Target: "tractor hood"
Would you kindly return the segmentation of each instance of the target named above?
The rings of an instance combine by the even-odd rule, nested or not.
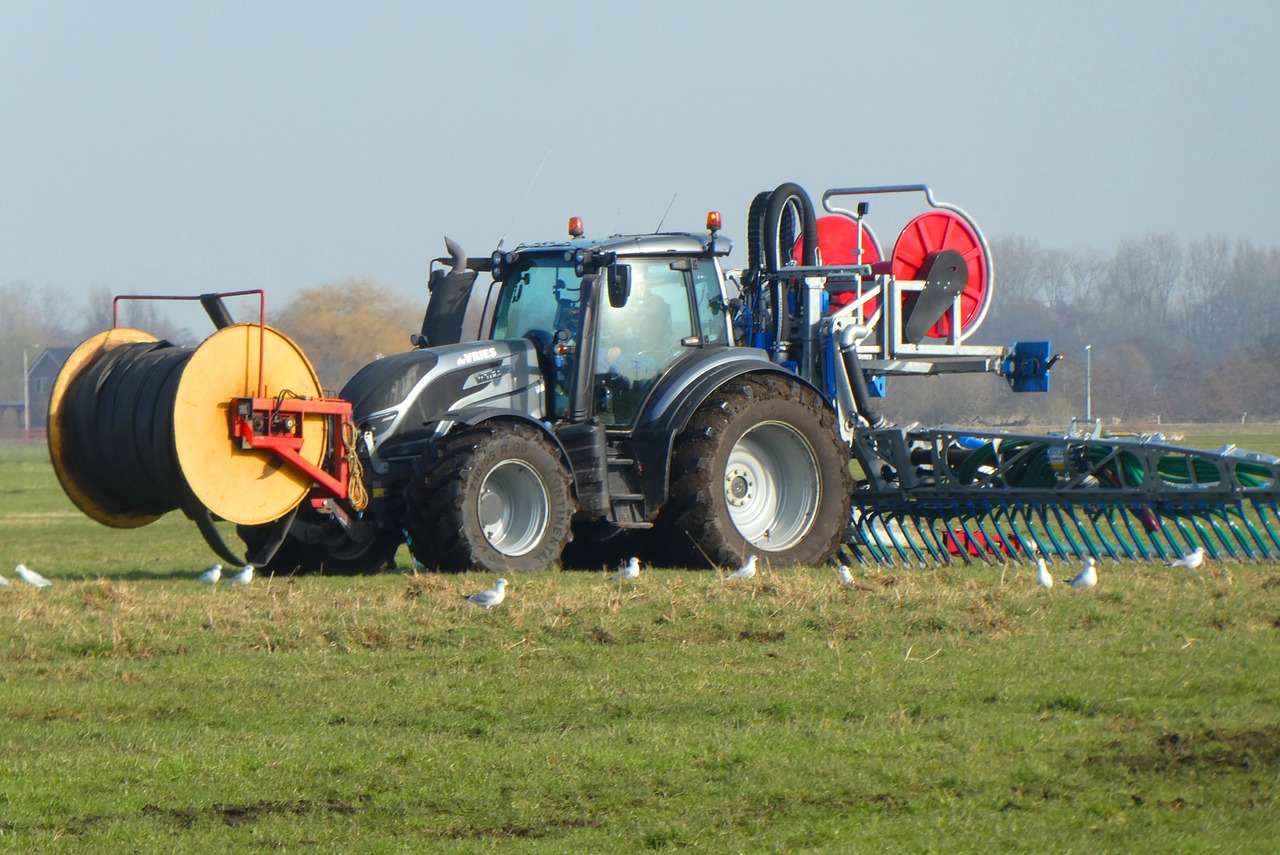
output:
[[[375,446],[394,436],[404,436],[420,430],[449,413],[468,407],[485,406],[519,410],[539,419],[543,416],[544,386],[533,342],[526,340],[472,342],[413,351],[379,359],[358,371],[342,389],[339,396],[353,404],[353,420],[363,429],[373,431]]]

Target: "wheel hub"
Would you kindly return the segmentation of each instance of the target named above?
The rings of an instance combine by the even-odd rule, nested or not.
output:
[[[732,507],[742,507],[749,503],[754,492],[754,479],[752,474],[749,470],[739,467],[731,467],[726,473],[726,499]]]
[[[764,422],[748,430],[733,447],[726,463],[723,484],[727,509],[735,527],[745,540],[755,548],[766,551],[781,551],[789,548],[801,540],[812,526],[819,504],[821,478],[815,453],[803,435],[792,426],[782,422]]]
[[[499,553],[514,557],[523,555],[536,547],[546,530],[550,515],[550,502],[546,487],[535,470],[524,461],[512,459],[499,462],[484,478],[477,497],[476,514],[485,538]]]
[[[505,503],[501,495],[487,488],[481,495],[478,502],[479,519],[488,539],[492,541],[497,533],[497,528],[501,522],[505,511]]]

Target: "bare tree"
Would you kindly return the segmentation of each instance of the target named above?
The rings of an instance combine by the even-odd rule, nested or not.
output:
[[[272,320],[272,324],[295,340],[314,365],[325,389],[336,390],[357,370],[377,357],[403,351],[409,347],[409,336],[420,328],[422,307],[401,294],[366,280],[349,280],[305,290],[295,296]]]
[[[1225,319],[1221,311],[1231,285],[1230,276],[1232,264],[1230,247],[1226,237],[1207,236],[1188,244],[1185,263],[1182,273],[1181,303],[1183,324],[1187,337],[1202,338],[1221,333],[1221,322]]]
[[[1113,257],[1106,288],[1103,298],[1108,307],[1108,318],[1127,327],[1136,323],[1161,327],[1167,324],[1170,305],[1179,281],[1183,257],[1182,249],[1175,236],[1168,234],[1154,234],[1141,238],[1126,240],[1119,245]]]
[[[1072,252],[1049,250],[1042,253],[1039,268],[1044,281],[1043,287],[1047,303],[1052,307],[1059,308],[1068,306],[1087,307],[1097,299],[1099,290],[1108,273],[1108,260],[1095,252],[1078,251]]]
[[[996,275],[992,285],[999,289],[1000,299],[1011,304],[1029,300],[1041,299],[1043,290],[1043,279],[1040,271],[1043,254],[1035,242],[1025,237],[1014,236],[994,239],[990,244]]]
[[[99,284],[91,288],[88,295],[88,309],[85,322],[78,337],[84,339],[117,325],[140,330],[161,339],[177,343],[189,343],[194,337],[192,333],[174,323],[161,309],[161,302],[152,300],[124,300],[119,302],[119,318],[116,317],[116,296],[107,285]]]
[[[0,400],[20,400],[22,396],[23,368],[23,350],[29,366],[45,348],[68,344],[73,337],[67,330],[68,302],[63,295],[50,288],[34,288],[24,283],[14,283],[0,287]]]

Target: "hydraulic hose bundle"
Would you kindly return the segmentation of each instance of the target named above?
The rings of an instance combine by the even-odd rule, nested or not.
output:
[[[768,346],[772,348],[778,361],[784,361],[791,349],[794,330],[793,310],[800,302],[783,273],[786,265],[798,250],[800,266],[813,267],[820,263],[817,219],[812,202],[806,191],[797,184],[788,182],[780,185],[775,189],[757,194],[750,207],[748,218],[748,264],[745,286],[754,296],[754,304],[759,307],[767,303],[770,319]],[[855,346],[842,349],[842,357],[858,414],[872,427],[884,427],[887,423],[871,403],[870,391]],[[760,299],[766,287],[769,294],[768,302]]]

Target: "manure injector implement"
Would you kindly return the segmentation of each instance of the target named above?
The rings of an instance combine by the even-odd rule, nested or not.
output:
[[[257,323],[234,323],[218,293],[199,298],[218,330],[195,349],[176,347],[139,330],[114,327],[81,344],[58,377],[50,410],[50,452],[63,488],[87,515],[109,526],[137,527],[180,508],[223,559],[289,572],[360,573],[389,569],[401,544],[431,569],[513,571],[546,568],[570,551],[588,565],[616,552],[619,534],[667,564],[736,564],[752,553],[775,566],[839,560],[901,565],[1081,558],[1169,560],[1202,544],[1211,557],[1263,561],[1280,556],[1280,459],[1234,448],[1206,451],[1168,445],[1162,437],[1104,438],[1095,430],[1039,434],[888,424],[875,407],[889,378],[980,372],[998,374],[1016,392],[1047,391],[1054,358],[1046,341],[993,346],[969,344],[993,299],[993,266],[986,240],[969,216],[920,185],[835,188],[823,194],[821,218],[803,188],[788,183],[759,194],[749,207],[746,268],[725,270],[730,247],[713,212],[704,232],[585,237],[580,219],[570,219],[570,238],[471,258],[448,239],[449,257],[432,261],[426,314],[412,349],[365,365],[330,399],[298,346],[266,324],[263,296]],[[888,195],[925,203],[886,254],[866,221],[872,198]],[[224,541],[215,521],[235,522],[246,556]]]

